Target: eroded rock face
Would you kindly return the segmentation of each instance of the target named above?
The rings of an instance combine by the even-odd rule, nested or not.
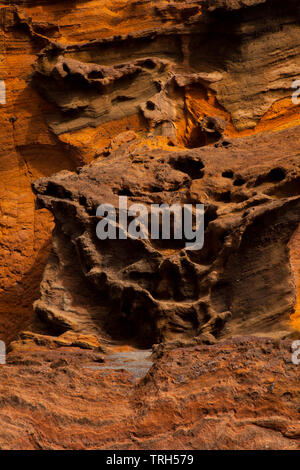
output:
[[[294,281],[296,286],[297,292],[297,299],[294,312],[292,316],[292,321],[295,328],[299,330],[300,322],[300,265],[300,225],[295,232],[290,242],[291,263],[292,269],[294,273]]]
[[[131,374],[124,370],[108,371],[99,367],[96,371],[88,366],[99,363],[98,354],[77,349],[64,349],[51,351],[40,348],[27,353],[12,352],[7,366],[1,366],[1,422],[0,444],[2,449],[151,449],[299,449],[300,424],[299,419],[299,371],[291,362],[290,341],[277,341],[247,337],[230,340],[217,345],[180,348],[166,354],[156,362],[144,379],[133,387]]]
[[[169,5],[169,13],[174,9],[180,18],[158,28],[77,44],[64,45],[51,43],[40,56],[36,69],[36,85],[47,99],[56,104],[61,113],[49,117],[50,127],[58,134],[98,125],[142,112],[149,124],[160,134],[176,135],[181,122],[189,118],[189,111],[186,105],[186,95],[190,88],[202,89],[205,94],[212,93],[219,104],[228,112],[236,129],[240,131],[254,127],[275,102],[290,97],[291,81],[297,79],[300,71],[299,46],[300,28],[299,22],[300,8],[297,0],[288,0],[284,5],[278,0],[263,2],[259,1],[241,2],[193,2],[183,9],[180,1]]]
[[[244,332],[283,336],[289,331],[289,317],[296,303],[296,290],[288,245],[300,222],[300,208],[299,127],[268,135],[237,139],[194,150],[152,150],[137,139],[121,145],[107,157],[103,157],[75,173],[63,172],[53,177],[36,181],[33,186],[39,206],[51,210],[55,218],[56,226],[53,236],[53,251],[45,272],[41,288],[41,298],[35,305],[36,313],[52,327],[69,328],[83,332],[107,333],[113,336],[135,337],[148,346],[156,342],[193,338],[214,340]],[[150,209],[151,204],[206,204],[204,246],[201,250],[188,251],[181,240],[145,240],[99,240],[96,236],[96,209],[101,204],[111,204],[118,208],[120,195],[128,195],[128,207],[133,203],[144,203]]]
[[[299,449],[298,367],[291,362],[291,342],[286,337],[299,338],[299,273],[300,231],[299,107],[292,102],[292,82],[300,77],[299,0],[259,0],[98,0],[73,1],[3,0],[0,6],[0,79],[6,83],[6,105],[0,105],[0,265],[0,336],[8,345],[7,366],[1,366],[0,398],[1,410],[0,448],[41,449]],[[96,207],[103,202],[118,206],[119,196],[128,196],[128,203],[205,204],[205,244],[202,250],[188,252],[180,241],[128,240],[99,241],[96,236]],[[142,372],[154,364],[141,382],[130,370]],[[129,357],[139,358],[140,363],[125,364]],[[153,356],[143,361],[148,352],[153,344]]]
[[[44,2],[20,1],[2,1],[0,9],[0,79],[6,80],[7,104],[0,107],[1,139],[1,172],[0,203],[1,219],[0,258],[2,270],[0,281],[0,336],[8,342],[32,320],[32,301],[37,298],[40,279],[49,251],[52,220],[47,211],[35,211],[30,183],[38,177],[49,176],[63,169],[74,170],[77,166],[88,163],[114,145],[114,139],[129,129],[145,139],[149,133],[164,137],[166,142],[158,141],[157,147],[164,147],[170,141],[181,148],[194,148],[219,141],[224,134],[228,138],[277,130],[299,124],[299,107],[291,103],[291,82],[299,77],[299,6],[297,0],[289,0],[283,4],[277,0],[259,1],[183,1],[109,0],[77,2]]]

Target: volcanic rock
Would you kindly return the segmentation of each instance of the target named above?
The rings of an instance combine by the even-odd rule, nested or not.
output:
[[[52,211],[55,221],[52,254],[46,268],[41,286],[41,297],[35,304],[35,312],[52,328],[62,332],[70,329],[79,332],[122,336],[142,342],[146,348],[156,342],[195,338],[200,340],[203,334],[214,340],[246,332],[283,337],[291,330],[289,319],[295,308],[297,287],[290,260],[289,243],[300,222],[300,202],[299,127],[276,133],[236,139],[212,146],[183,151],[151,149],[138,140],[122,144],[107,157],[103,157],[73,173],[64,171],[52,177],[39,179],[33,184],[38,206]],[[129,236],[127,240],[99,240],[96,235],[97,207],[101,204],[111,204],[117,208],[119,195],[128,196],[128,206],[134,203],[144,203],[150,212],[151,204],[205,204],[205,222],[204,245],[201,250],[191,251],[185,248],[184,240],[135,239]]]
[[[0,337],[7,345],[7,365],[1,365],[0,400],[0,449],[300,449],[298,366],[292,362],[292,339],[300,339],[300,231],[299,106],[292,102],[293,82],[300,79],[300,8],[298,0],[110,0],[63,1],[3,0],[0,5],[0,78],[6,88],[6,103],[0,105],[0,267]],[[185,240],[98,240],[96,209],[102,203],[118,207],[119,197],[127,197],[129,204],[199,204],[205,204],[204,248],[195,251],[186,249]]]
[[[151,368],[144,379],[133,386],[131,374],[124,369],[112,371],[99,367],[95,369],[89,365],[98,363],[97,353],[68,348],[52,351],[40,348],[25,355],[20,352],[11,353],[8,364],[2,367],[0,390],[1,422],[0,445],[2,449],[16,449],[59,450],[63,449],[152,450],[210,450],[246,449],[251,450],[286,449],[299,450],[300,424],[299,419],[299,375],[297,367],[291,363],[290,340],[280,341],[251,337],[246,337],[227,341],[215,345],[180,348],[164,354]]]

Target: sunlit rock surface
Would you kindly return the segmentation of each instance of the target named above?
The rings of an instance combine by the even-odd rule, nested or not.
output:
[[[3,366],[0,394],[3,410],[0,443],[1,448],[189,448],[256,448],[298,448],[299,436],[297,366],[291,363],[291,339],[299,339],[299,192],[299,105],[292,104],[292,83],[300,78],[300,8],[298,0],[204,0],[193,1],[133,0],[42,1],[0,1],[0,78],[6,85],[6,104],[0,104],[0,339],[8,342],[8,366]],[[177,243],[131,242],[100,243],[95,235],[97,205],[103,202],[117,204],[119,195],[127,195],[130,202],[157,203],[205,203],[206,227],[204,250],[192,253]],[[141,359],[154,343],[153,367],[141,383],[131,370],[145,372],[151,364]],[[127,354],[136,358],[136,365],[110,371]],[[249,334],[270,339],[239,338]]]

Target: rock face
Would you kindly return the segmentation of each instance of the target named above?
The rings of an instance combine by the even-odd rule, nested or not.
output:
[[[160,341],[205,337],[212,340],[245,332],[286,335],[290,316],[296,303],[296,288],[290,262],[288,244],[300,221],[300,208],[299,127],[266,136],[258,136],[223,141],[215,146],[183,151],[151,150],[137,140],[123,144],[109,155],[83,168],[76,173],[64,172],[50,178],[42,178],[33,184],[39,206],[51,210],[55,218],[56,226],[53,236],[53,252],[44,274],[41,290],[42,297],[35,305],[36,313],[52,326],[87,332],[91,329],[136,337],[145,342],[145,347]],[[99,240],[96,236],[96,209],[101,204],[111,204],[117,208],[119,195],[128,195],[128,207],[133,203],[143,203],[150,210],[151,204],[191,204],[206,203],[204,246],[202,250],[190,251],[185,248],[183,240],[134,239],[128,235],[128,240]]]
[[[40,348],[27,353],[14,352],[10,356],[9,363],[1,369],[1,423],[0,444],[2,449],[155,449],[299,449],[300,424],[299,419],[299,371],[290,361],[290,342],[247,337],[224,342],[216,345],[180,348],[163,355],[149,371],[143,380],[133,387],[131,374],[124,370],[109,371],[104,369],[93,370],[90,365],[99,363],[98,354],[75,349],[50,351]]]
[[[297,367],[290,362],[290,340],[299,337],[300,323],[300,139],[300,106],[292,102],[292,83],[300,78],[300,8],[298,0],[161,0],[14,1],[0,2],[0,79],[6,83],[6,103],[0,105],[1,142],[0,151],[0,338],[9,344],[8,366],[3,366],[0,394],[3,411],[0,448],[57,448],[218,448],[298,448],[299,437]],[[98,240],[96,209],[101,203],[116,206],[125,195],[129,204],[199,204],[205,204],[205,241],[202,250],[186,250],[185,240]],[[129,371],[114,369],[110,356],[125,351],[142,358],[139,348],[152,348],[154,364],[144,379],[136,382]]]
[[[2,270],[0,281],[0,336],[6,340],[13,339],[22,327],[27,327],[32,318],[32,301],[37,298],[40,279],[49,251],[52,222],[48,212],[35,210],[30,183],[39,177],[49,176],[63,169],[71,170],[92,160],[103,152],[119,134],[131,129],[144,139],[149,133],[169,139],[179,148],[195,148],[218,141],[222,133],[229,138],[277,130],[299,124],[299,107],[291,102],[291,82],[299,77],[299,6],[297,0],[289,0],[283,5],[279,0],[257,1],[147,1],[103,0],[100,5],[93,1],[86,1],[75,8],[72,3],[19,1],[1,2],[1,76],[5,81],[7,93],[6,106],[0,106],[1,130],[1,224],[0,255]],[[160,140],[156,147],[161,148],[166,144]]]

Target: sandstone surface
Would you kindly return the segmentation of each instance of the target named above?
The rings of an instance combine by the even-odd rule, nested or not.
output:
[[[300,323],[300,105],[292,102],[293,82],[300,79],[300,6],[298,0],[34,0],[0,0],[0,78],[6,86],[6,104],[0,104],[0,337],[8,347],[7,365],[1,365],[0,398],[0,449],[299,449],[299,367],[291,362],[291,340],[299,339]],[[104,202],[118,206],[119,196],[127,196],[129,204],[205,204],[205,240],[203,250],[187,251],[182,240],[98,240],[96,236],[96,207]]]
[[[156,361],[143,380],[133,385],[133,375],[125,369],[110,371],[102,368],[99,354],[78,349],[54,351],[42,349],[32,350],[25,356],[19,352],[11,353],[7,366],[2,366],[1,383],[0,444],[2,449],[121,449],[179,450],[208,449],[226,450],[239,449],[257,450],[280,449],[299,450],[300,423],[299,418],[299,372],[290,360],[290,341],[277,341],[252,337],[244,337],[209,346],[181,348],[166,353]],[[100,364],[96,370],[92,368],[92,364],[99,364],[100,359]]]

